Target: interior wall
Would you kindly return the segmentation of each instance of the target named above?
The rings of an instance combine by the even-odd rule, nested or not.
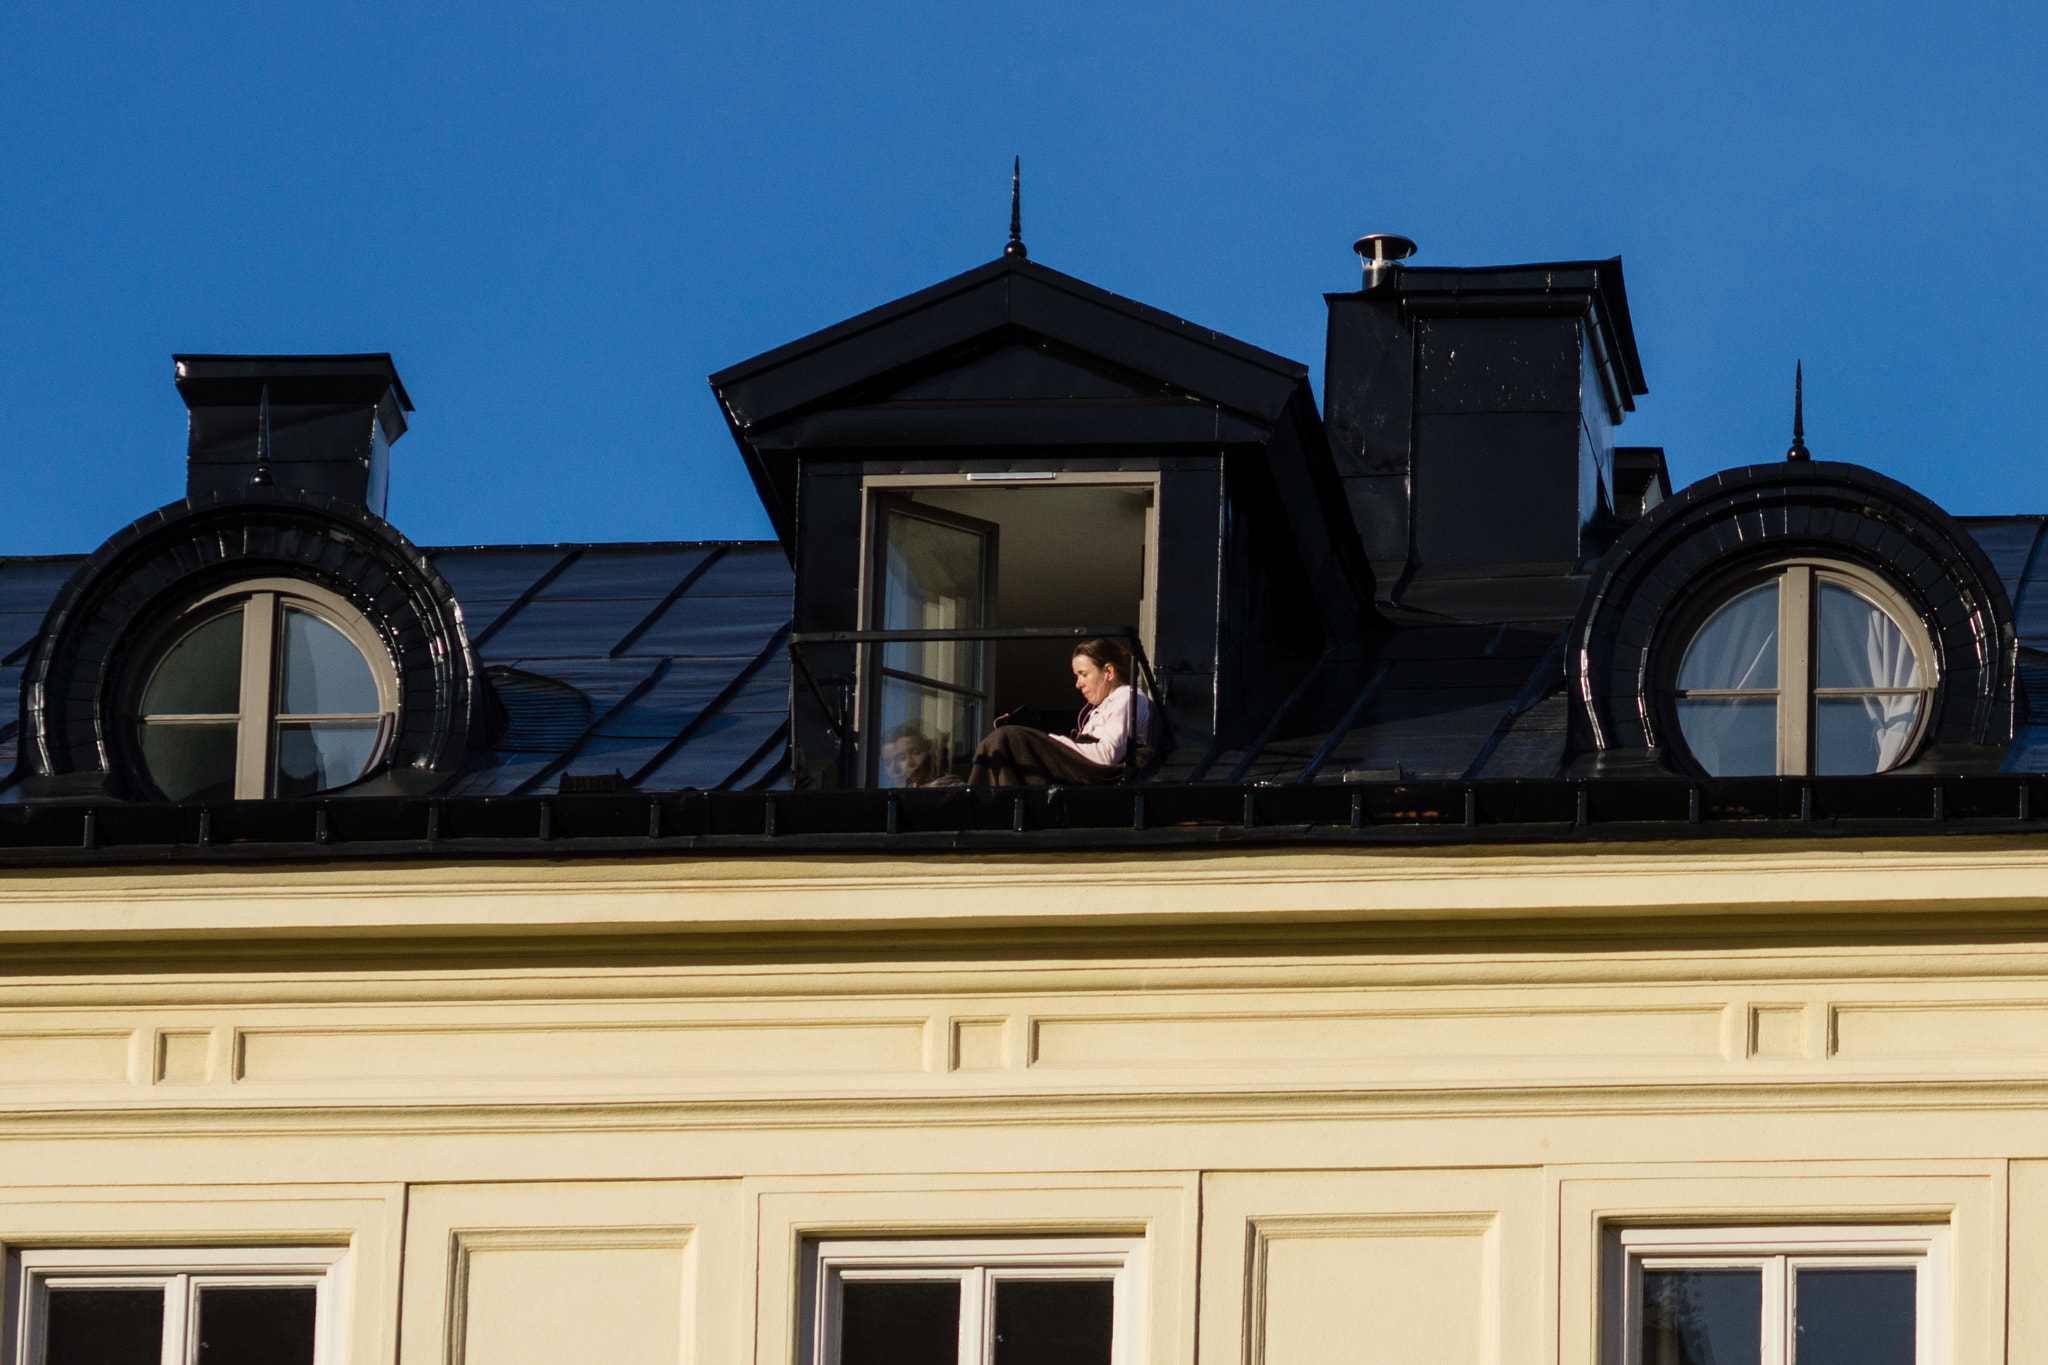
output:
[[[912,501],[998,525],[997,593],[994,625],[1048,627],[1140,624],[1144,589],[1145,533],[1150,487],[1006,485],[995,487],[952,487],[915,490]],[[997,714],[1023,706],[1038,710],[1059,728],[1065,728],[1080,705],[1069,666],[1070,646],[1060,641],[1001,643],[993,659]]]

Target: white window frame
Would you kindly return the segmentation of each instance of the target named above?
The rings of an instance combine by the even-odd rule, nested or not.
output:
[[[237,728],[234,800],[260,800],[274,796],[274,763],[280,726],[293,722],[341,720],[378,723],[379,728],[365,776],[384,762],[395,734],[399,699],[398,681],[387,649],[365,616],[341,596],[312,583],[294,579],[268,578],[239,582],[198,599],[145,641],[141,668],[132,679],[129,709],[138,723],[235,723]],[[282,619],[286,608],[302,610],[339,630],[363,654],[378,690],[378,713],[289,714],[280,710]],[[141,714],[141,702],[150,680],[170,650],[196,628],[216,618],[238,613],[243,617],[237,712],[186,716]]]
[[[806,1365],[840,1365],[839,1331],[843,1286],[847,1280],[957,1280],[961,1285],[959,1365],[989,1365],[993,1358],[994,1287],[1000,1280],[1100,1278],[1113,1284],[1112,1365],[1135,1365],[1142,1359],[1144,1259],[1143,1237],[1024,1237],[822,1240],[809,1243],[802,1308],[805,1320]]]
[[[347,1358],[345,1339],[348,1257],[346,1247],[247,1247],[215,1248],[65,1248],[23,1249],[9,1253],[7,1282],[8,1322],[5,1365],[43,1365],[48,1294],[52,1288],[162,1288],[166,1295],[162,1365],[193,1365],[197,1358],[196,1324],[199,1290],[212,1287],[309,1286],[317,1290],[314,1365],[336,1365]]]
[[[1674,704],[1683,699],[1772,698],[1776,712],[1777,775],[1809,776],[1815,764],[1814,737],[1817,701],[1830,697],[1913,695],[1919,700],[1915,729],[1890,768],[1908,764],[1917,754],[1929,731],[1939,676],[1935,652],[1925,626],[1901,593],[1882,577],[1857,566],[1829,560],[1797,558],[1774,563],[1730,581],[1685,618],[1682,629],[1675,634],[1666,667],[1666,689]],[[1819,591],[1824,583],[1843,588],[1880,610],[1901,633],[1915,657],[1922,683],[1915,688],[1894,689],[1821,687],[1816,680]],[[1677,686],[1678,673],[1695,639],[1720,608],[1753,589],[1775,583],[1778,589],[1777,678],[1770,689],[1684,689]],[[1685,734],[1674,713],[1671,717],[1675,737],[1683,748]]]
[[[1609,1229],[1609,1252],[1619,1273],[1619,1301],[1610,1317],[1615,1329],[1608,1338],[1609,1365],[1640,1365],[1644,1270],[1756,1268],[1762,1272],[1763,1365],[1790,1365],[1794,1358],[1794,1277],[1801,1268],[1910,1268],[1916,1271],[1916,1365],[1950,1365],[1952,1335],[1950,1318],[1951,1234],[1947,1225],[1843,1226],[1697,1228],[1645,1227]]]

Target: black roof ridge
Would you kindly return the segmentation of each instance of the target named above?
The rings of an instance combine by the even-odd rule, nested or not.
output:
[[[722,388],[921,310],[1007,274],[1023,275],[1039,282],[1291,378],[1307,379],[1309,366],[1161,309],[1113,292],[1026,258],[1001,257],[714,372],[708,379],[713,388]]]

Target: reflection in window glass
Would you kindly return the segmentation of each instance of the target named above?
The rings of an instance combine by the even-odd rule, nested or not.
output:
[[[1114,1284],[1108,1279],[1066,1280],[998,1279],[995,1286],[994,1365],[1110,1365],[1114,1330]]]
[[[880,647],[875,730],[881,742],[881,784],[889,786],[915,786],[962,777],[985,725],[986,658],[988,647],[984,642],[927,641],[890,643]],[[887,509],[882,517],[883,557],[877,628],[888,630],[972,629],[987,625],[989,543],[983,531]]]
[[[843,1282],[840,1327],[840,1365],[957,1365],[960,1357],[960,1284],[959,1280],[927,1281],[891,1279],[848,1279]]]
[[[277,726],[276,797],[304,796],[339,787],[360,778],[376,755],[381,727],[378,722],[319,722],[311,723],[284,723]]]
[[[1916,1354],[1916,1271],[1910,1267],[1802,1268],[1795,1274],[1795,1365],[1914,1365]]]
[[[151,675],[142,702],[143,715],[233,715],[239,708],[243,617],[240,609],[198,625],[167,651]]]
[[[378,713],[381,704],[375,679],[360,650],[341,630],[306,611],[288,608],[284,611],[279,712],[289,715],[357,715]]]
[[[315,1351],[317,1316],[317,1290],[311,1286],[208,1286],[199,1291],[197,1365],[312,1365]]]
[[[219,801],[232,799],[236,772],[237,727],[234,721],[207,723],[173,722],[144,722],[140,736],[144,762],[154,783],[168,801]]]
[[[1762,1354],[1762,1271],[1757,1269],[1675,1269],[1643,1271],[1643,1311],[1640,1365],[1760,1365]]]
[[[160,1365],[163,1354],[165,1292],[160,1288],[66,1288],[52,1288],[47,1295],[44,1365]]]

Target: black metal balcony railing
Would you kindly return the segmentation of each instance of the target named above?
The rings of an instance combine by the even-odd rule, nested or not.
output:
[[[861,733],[853,715],[860,677],[885,675],[945,691],[987,699],[985,690],[928,678],[905,670],[880,666],[875,660],[875,647],[899,643],[992,643],[1010,641],[1117,639],[1129,645],[1137,678],[1131,680],[1150,704],[1153,730],[1160,748],[1173,746],[1171,722],[1138,630],[1132,626],[1013,627],[815,632],[793,633],[788,642],[791,660],[792,768],[801,764],[800,731],[794,722],[800,683],[815,698],[837,742],[840,786],[853,787]],[[817,676],[804,655],[805,646],[854,646],[860,655],[854,674]],[[1137,771],[1138,751],[1148,737],[1139,736],[1125,746],[1126,781]],[[837,701],[825,694],[828,687],[837,690]]]

